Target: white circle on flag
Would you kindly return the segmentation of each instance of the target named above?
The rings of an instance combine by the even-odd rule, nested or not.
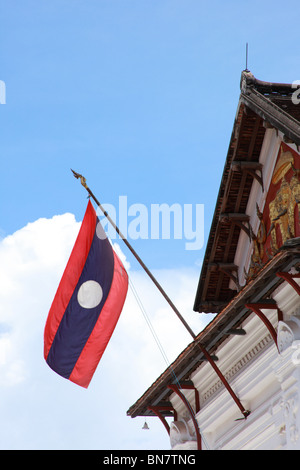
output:
[[[100,304],[103,296],[103,291],[99,283],[92,280],[90,280],[83,283],[80,287],[77,296],[77,300],[81,307],[88,309],[93,308]]]
[[[104,230],[100,221],[97,224],[96,228],[96,232],[97,236],[100,240],[104,240],[108,237],[107,236]]]

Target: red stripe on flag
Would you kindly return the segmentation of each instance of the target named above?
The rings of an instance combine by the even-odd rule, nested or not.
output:
[[[85,388],[87,388],[116,326],[118,320],[121,313],[126,296],[128,287],[128,276],[121,262],[114,251],[114,274],[112,284],[106,301],[103,307],[98,320],[78,359],[74,368],[69,378],[69,380]]]
[[[77,238],[57,290],[50,309],[47,319],[44,332],[44,357],[47,359],[48,354],[60,323],[79,279],[86,261],[91,246],[95,231],[97,218],[96,213],[90,201],[89,201]]]

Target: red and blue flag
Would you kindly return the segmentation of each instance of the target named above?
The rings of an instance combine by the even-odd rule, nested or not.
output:
[[[44,332],[44,357],[50,368],[63,377],[83,387],[87,388],[115,328],[124,304],[128,287],[128,276],[124,267],[108,239],[92,205],[89,201],[76,241],[51,306],[47,319]]]

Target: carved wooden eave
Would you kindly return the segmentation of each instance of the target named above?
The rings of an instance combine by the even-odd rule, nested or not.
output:
[[[292,97],[295,92],[295,87],[290,84],[280,84],[265,82],[257,79],[250,73],[243,73],[241,80],[241,100],[248,108],[252,110],[267,123],[282,132],[289,141],[300,145],[300,113],[299,106],[293,103]]]
[[[300,150],[300,106],[293,103],[292,98],[295,88],[288,84],[277,84],[259,81],[249,71],[243,71],[241,79],[241,92],[236,117],[233,128],[209,236],[195,299],[194,306],[194,311],[208,313],[220,313],[240,290],[239,281],[237,274],[239,266],[234,267],[236,252],[241,231],[245,232],[249,238],[254,236],[246,210],[253,183],[258,182],[263,191],[265,183],[263,180],[262,165],[259,160],[266,129],[271,127],[282,133],[285,141],[293,142]]]
[[[249,215],[245,214],[240,214],[230,213],[226,214],[224,213],[219,216],[220,223],[221,222],[222,223],[231,222],[237,224],[247,235],[251,240],[252,234],[252,230],[250,225],[249,224],[249,219],[250,219]]]

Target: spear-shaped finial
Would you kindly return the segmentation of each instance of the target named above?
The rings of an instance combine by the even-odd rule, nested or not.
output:
[[[75,178],[80,179],[82,186],[84,186],[87,190],[86,178],[80,174],[71,169],[72,172]]]

